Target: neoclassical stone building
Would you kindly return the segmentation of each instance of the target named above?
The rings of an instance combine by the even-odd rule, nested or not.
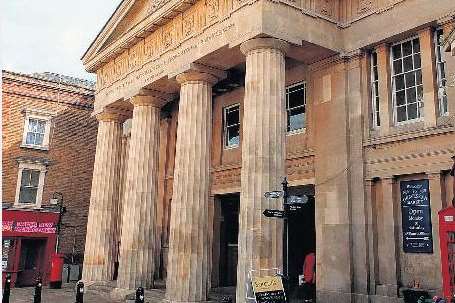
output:
[[[435,293],[441,292],[441,276],[437,212],[447,206],[453,195],[449,171],[455,148],[455,59],[442,51],[444,36],[453,28],[454,0],[197,0],[174,0],[166,1],[124,0],[119,6],[82,58],[86,69],[97,74],[97,89],[94,113],[99,121],[98,138],[86,242],[83,277],[86,281],[103,282],[113,280],[117,260],[119,264],[116,286],[120,289],[152,288],[157,279],[166,279],[166,299],[173,302],[205,302],[210,288],[235,285],[237,302],[245,302],[248,277],[261,269],[282,268],[282,220],[263,217],[262,213],[265,208],[280,208],[281,202],[264,198],[264,192],[280,189],[282,178],[287,175],[293,194],[310,196],[310,202],[301,213],[290,219],[289,251],[291,279],[300,274],[305,253],[316,250],[317,302],[398,302],[402,289],[416,285]],[[423,208],[415,211],[406,204],[417,197]],[[419,187],[419,197],[409,191]]]

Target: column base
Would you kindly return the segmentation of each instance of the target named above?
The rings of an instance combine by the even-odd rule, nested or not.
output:
[[[351,293],[345,293],[337,291],[317,291],[317,297],[316,302],[319,303],[380,303],[402,303],[403,299],[396,296],[369,295],[365,294]]]
[[[397,285],[389,284],[382,284],[376,286],[376,293],[378,296],[389,297],[397,297],[398,291],[398,287]]]

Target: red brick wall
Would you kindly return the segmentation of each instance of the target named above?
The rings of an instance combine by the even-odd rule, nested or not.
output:
[[[51,164],[48,168],[45,179],[42,206],[46,208],[53,193],[62,192],[67,212],[63,218],[63,224],[61,234],[60,251],[67,254],[71,254],[75,242],[75,252],[79,258],[83,255],[93,167],[96,146],[97,122],[91,115],[94,98],[93,91],[73,86],[46,81],[23,75],[5,72],[3,76],[2,90],[3,94],[3,147],[2,151],[3,203],[8,204],[14,202],[15,198],[18,169],[17,156],[36,157],[50,160]],[[57,114],[52,120],[52,125],[48,151],[43,151],[20,147],[22,139],[25,118],[24,109],[39,109]]]

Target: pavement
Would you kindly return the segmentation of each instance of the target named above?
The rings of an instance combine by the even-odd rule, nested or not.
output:
[[[48,287],[44,286],[42,290],[42,296],[41,303],[75,303],[75,284],[64,284],[62,289],[49,289]],[[15,288],[11,289],[10,303],[33,303],[34,293],[34,287],[26,287],[24,288]],[[88,291],[84,296],[84,303],[118,303],[107,298],[101,294],[96,292],[92,292]]]

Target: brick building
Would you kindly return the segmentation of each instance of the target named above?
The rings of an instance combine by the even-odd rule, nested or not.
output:
[[[67,212],[63,215],[59,241],[59,252],[65,254],[66,262],[80,264],[83,256],[88,208],[89,203],[96,142],[97,126],[96,119],[91,116],[94,99],[94,83],[56,74],[46,73],[30,75],[4,71],[2,75],[3,123],[2,173],[3,183],[2,208],[3,220],[3,269],[13,273],[13,280],[18,279],[18,283],[24,285],[29,284],[39,271],[46,280],[49,271],[48,267],[51,255],[55,250],[59,206],[54,203],[62,200]]]

